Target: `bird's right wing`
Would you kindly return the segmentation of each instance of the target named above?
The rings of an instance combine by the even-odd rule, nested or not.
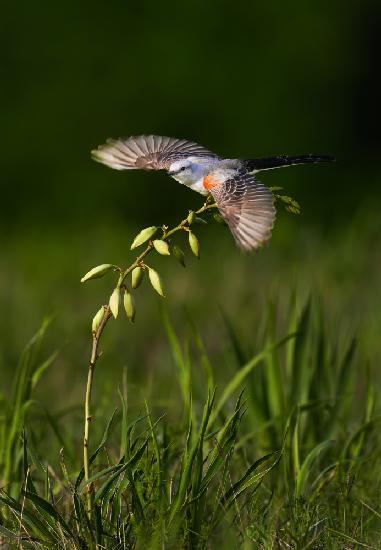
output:
[[[98,149],[92,151],[92,158],[96,161],[118,170],[136,169],[153,170],[168,169],[171,164],[175,161],[192,156],[201,156],[219,158],[215,154],[209,151],[205,148],[193,142],[185,140],[163,136],[146,135],[128,137],[127,138],[113,139],[108,139],[106,144],[98,146]]]
[[[226,221],[238,246],[242,249],[247,251],[259,248],[270,238],[276,215],[273,196],[270,190],[247,173],[240,173],[220,183],[213,184],[213,174],[207,178],[207,187],[215,200],[221,214]]]

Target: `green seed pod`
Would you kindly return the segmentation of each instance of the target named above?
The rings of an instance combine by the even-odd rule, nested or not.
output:
[[[109,305],[111,312],[115,319],[116,317],[117,319],[119,309],[120,295],[120,290],[119,288],[115,288],[109,299]]]
[[[174,256],[180,263],[184,268],[186,267],[185,260],[185,256],[183,251],[176,245],[174,245],[172,249],[172,251]]]
[[[95,333],[96,333],[103,319],[105,310],[104,306],[102,306],[98,311],[94,317],[92,323],[92,332]]]
[[[200,225],[207,225],[207,221],[200,217],[195,216],[194,223],[196,223]]]
[[[292,214],[296,214],[296,215],[301,213],[300,209],[296,207],[292,206],[286,206],[285,208],[287,212],[291,213]]]
[[[159,275],[154,269],[150,268],[147,265],[148,269],[148,273],[150,281],[153,287],[156,291],[157,293],[163,297],[165,296],[164,293],[162,285],[160,276]]]
[[[189,211],[189,213],[187,219],[188,224],[191,225],[194,221],[196,216],[194,211]]]
[[[158,228],[156,226],[152,226],[144,229],[136,236],[131,246],[131,250],[141,245],[150,239],[156,232]]]
[[[214,213],[213,216],[214,220],[223,225],[227,225],[223,217],[218,213]]]
[[[134,268],[131,275],[131,280],[132,288],[135,289],[139,287],[143,279],[144,275],[144,270],[139,266],[135,268]]]
[[[198,258],[200,257],[199,247],[199,243],[197,238],[190,230],[189,232],[189,244],[192,251],[194,255]]]
[[[92,279],[99,278],[103,276],[107,273],[114,269],[115,266],[112,264],[103,264],[98,266],[97,266],[92,269],[82,277],[81,281],[82,283]]]
[[[135,318],[135,302],[134,298],[130,292],[126,289],[124,296],[123,303],[124,301],[124,307],[127,317],[131,323],[133,323]]]
[[[159,254],[164,255],[170,255],[170,253],[168,243],[162,240],[161,240],[158,239],[153,241],[153,245],[155,249]]]

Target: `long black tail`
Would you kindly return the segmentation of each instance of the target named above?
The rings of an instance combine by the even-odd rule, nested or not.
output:
[[[243,160],[244,165],[248,172],[271,169],[293,165],[302,164],[326,162],[332,162],[336,160],[333,156],[316,154],[309,154],[305,155],[300,155],[290,156],[282,155],[271,157]]]

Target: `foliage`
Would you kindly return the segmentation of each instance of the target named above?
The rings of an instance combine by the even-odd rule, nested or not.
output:
[[[181,331],[163,310],[162,329],[166,332],[175,368],[177,387],[171,419],[169,407],[150,400],[138,409],[131,408],[131,393],[125,369],[117,410],[106,388],[101,392],[103,404],[93,406],[97,418],[90,441],[90,400],[95,365],[100,359],[99,340],[109,319],[118,317],[122,304],[131,323],[135,317],[135,292],[146,279],[158,294],[164,295],[160,274],[145,262],[147,254],[172,255],[184,265],[185,254],[168,237],[181,230],[193,236],[197,215],[192,213],[171,231],[164,225],[160,236],[157,226],[145,229],[135,238],[132,248],[146,246],[129,268],[123,269],[111,264],[101,264],[83,276],[83,282],[116,272],[118,281],[107,304],[101,307],[92,321],[93,343],[86,396],[84,464],[79,461],[79,440],[76,408],[65,412],[47,410],[36,394],[38,382],[60,358],[58,352],[41,354],[49,321],[45,322],[24,350],[15,373],[11,398],[1,394],[0,517],[0,542],[21,548],[199,548],[224,547],[296,548],[379,547],[380,519],[378,507],[380,441],[378,427],[381,417],[375,403],[377,390],[359,338],[346,340],[340,332],[329,330],[325,310],[315,294],[301,304],[295,293],[276,295],[261,308],[255,321],[255,343],[244,341],[239,335],[241,322],[223,313],[227,343],[217,361],[209,354],[199,326],[187,314],[189,330]],[[199,256],[199,243],[192,237],[188,240],[192,254]],[[99,366],[107,369],[111,362],[106,353]],[[155,394],[166,399],[165,383]],[[58,450],[51,444],[52,436],[62,450],[57,461]],[[221,379],[221,360],[228,368]],[[213,205],[204,204],[205,212]]]
[[[7,464],[3,455],[1,469],[3,479],[1,533],[3,540],[22,547],[67,548],[102,548],[213,547],[217,545],[228,548],[250,542],[263,548],[312,547],[337,548],[343,544],[373,547],[379,543],[380,522],[377,500],[378,482],[369,485],[369,470],[379,467],[379,417],[374,410],[374,388],[369,379],[363,393],[358,394],[356,388],[361,360],[356,356],[354,343],[345,350],[325,334],[322,311],[311,298],[299,312],[293,299],[289,308],[286,337],[276,338],[277,320],[273,304],[269,304],[266,328],[261,349],[238,368],[224,387],[216,391],[213,387],[213,370],[205,371],[206,399],[201,411],[201,395],[193,395],[191,379],[200,352],[208,360],[196,331],[191,332],[196,351],[190,356],[167,317],[164,321],[175,361],[182,398],[182,414],[177,425],[171,424],[163,416],[154,419],[149,406],[138,417],[130,417],[125,390],[120,392],[120,412],[114,412],[107,424],[102,439],[89,456],[93,471],[89,482],[95,485],[93,515],[88,518],[83,467],[78,469],[78,457],[65,459],[66,445],[61,456],[61,474],[54,471],[35,446],[33,417],[24,417],[25,431],[20,426],[13,447],[14,467],[10,479],[6,480]],[[25,391],[25,377],[18,376],[16,392],[24,397],[24,407],[34,397]],[[239,358],[243,348],[229,320],[231,344]],[[25,349],[30,350],[40,341],[45,326]],[[9,411],[16,414],[21,404],[7,404]],[[364,403],[353,415],[355,401]]]

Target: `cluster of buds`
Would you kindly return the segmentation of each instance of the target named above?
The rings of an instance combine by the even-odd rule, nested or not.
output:
[[[190,249],[196,257],[200,259],[200,248],[198,239],[191,227],[195,224],[206,224],[207,222],[198,216],[191,210],[186,219],[170,232],[166,226],[162,226],[162,238],[155,238],[159,229],[156,225],[143,229],[134,239],[131,246],[131,251],[147,243],[146,248],[129,268],[125,270],[113,264],[102,264],[91,269],[80,281],[84,282],[101,277],[111,272],[118,273],[118,282],[109,299],[108,306],[102,306],[93,318],[92,327],[92,333],[96,334],[108,310],[114,318],[117,318],[122,303],[127,319],[133,323],[135,319],[135,302],[133,292],[142,284],[146,271],[152,287],[160,296],[165,297],[162,281],[159,273],[145,262],[145,256],[155,250],[159,255],[166,256],[172,255],[185,268],[185,254],[179,246],[169,242],[169,237],[176,232],[182,230],[188,233],[188,241]],[[130,275],[130,285],[125,282]]]
[[[185,268],[185,254],[179,246],[171,243],[170,238],[174,234],[181,231],[188,232],[188,241],[191,252],[200,259],[200,249],[199,242],[194,230],[195,224],[207,224],[205,220],[197,215],[215,207],[208,198],[203,207],[196,212],[190,210],[187,217],[176,227],[170,230],[165,226],[161,227],[162,234],[160,238],[156,238],[160,228],[156,226],[151,226],[144,229],[133,239],[131,251],[145,244],[147,245],[145,249],[130,266],[125,270],[113,264],[102,264],[90,270],[80,281],[84,282],[101,277],[111,272],[118,273],[118,282],[109,299],[108,305],[101,308],[94,317],[92,326],[93,334],[97,333],[102,323],[112,315],[115,319],[118,315],[121,303],[130,322],[134,322],[135,316],[135,302],[132,292],[140,286],[144,278],[145,272],[149,273],[148,278],[154,290],[161,296],[165,296],[160,275],[157,271],[145,263],[145,258],[150,252],[155,251],[162,256],[173,256]],[[273,194],[275,202],[281,202],[287,211],[293,214],[300,214],[300,206],[292,197],[278,193],[282,190],[281,186],[269,188]],[[218,212],[214,212],[213,217],[216,221],[225,225],[225,221]],[[129,286],[126,282],[128,276],[131,277]]]
[[[274,197],[274,201],[283,203],[285,209],[288,213],[295,214],[301,214],[301,208],[299,204],[296,200],[291,197],[287,195],[279,194],[279,192],[284,188],[280,187],[271,187],[270,189],[272,192]]]

